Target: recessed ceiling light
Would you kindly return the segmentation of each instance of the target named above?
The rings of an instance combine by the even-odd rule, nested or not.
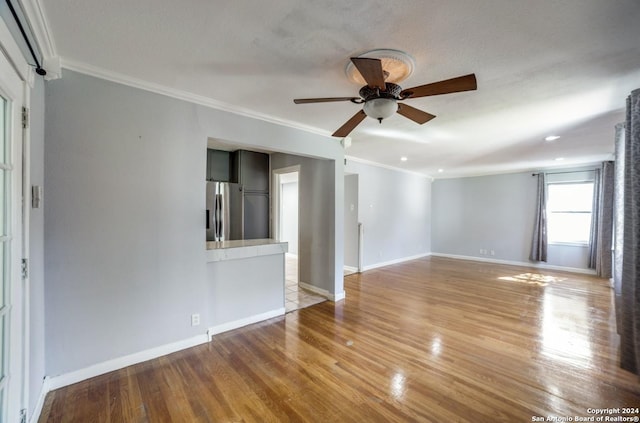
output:
[[[555,161],[562,161],[565,159],[562,157],[557,157],[559,158],[555,158]]]
[[[404,162],[408,160],[408,158],[404,156],[399,159]]]
[[[443,173],[444,171],[444,169],[438,169],[438,173]]]
[[[550,135],[544,138],[544,140],[548,142],[553,141],[554,141],[560,138],[560,136],[556,135]]]

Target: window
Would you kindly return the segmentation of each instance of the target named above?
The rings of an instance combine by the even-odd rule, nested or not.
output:
[[[548,183],[547,188],[547,224],[548,242],[555,243],[589,244],[593,196],[593,182],[577,182],[575,183]]]

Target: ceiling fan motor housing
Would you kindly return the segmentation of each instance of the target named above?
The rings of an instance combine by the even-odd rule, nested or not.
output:
[[[364,86],[360,89],[359,94],[365,102],[377,98],[387,98],[400,99],[400,95],[402,88],[398,85],[393,83],[385,82],[386,88],[384,91],[374,88],[368,86]]]

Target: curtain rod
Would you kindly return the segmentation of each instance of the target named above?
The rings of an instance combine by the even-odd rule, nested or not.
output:
[[[576,171],[556,172],[544,172],[532,173],[532,176],[536,176],[540,174],[541,173],[543,173],[547,175],[554,174],[568,174],[577,173],[590,172],[594,172],[595,170],[596,169],[592,169],[588,170]]]
[[[42,76],[46,75],[46,71],[41,66],[38,60],[31,44],[23,26],[10,0],[6,0],[6,2],[22,35],[33,58],[36,63],[36,68],[35,70],[37,74]]]

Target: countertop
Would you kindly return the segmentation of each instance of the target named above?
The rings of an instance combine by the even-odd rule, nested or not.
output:
[[[285,254],[288,250],[288,243],[272,239],[253,239],[249,240],[240,240],[222,241],[218,242],[212,241],[206,243],[207,262],[213,262],[254,257],[277,254]]]

